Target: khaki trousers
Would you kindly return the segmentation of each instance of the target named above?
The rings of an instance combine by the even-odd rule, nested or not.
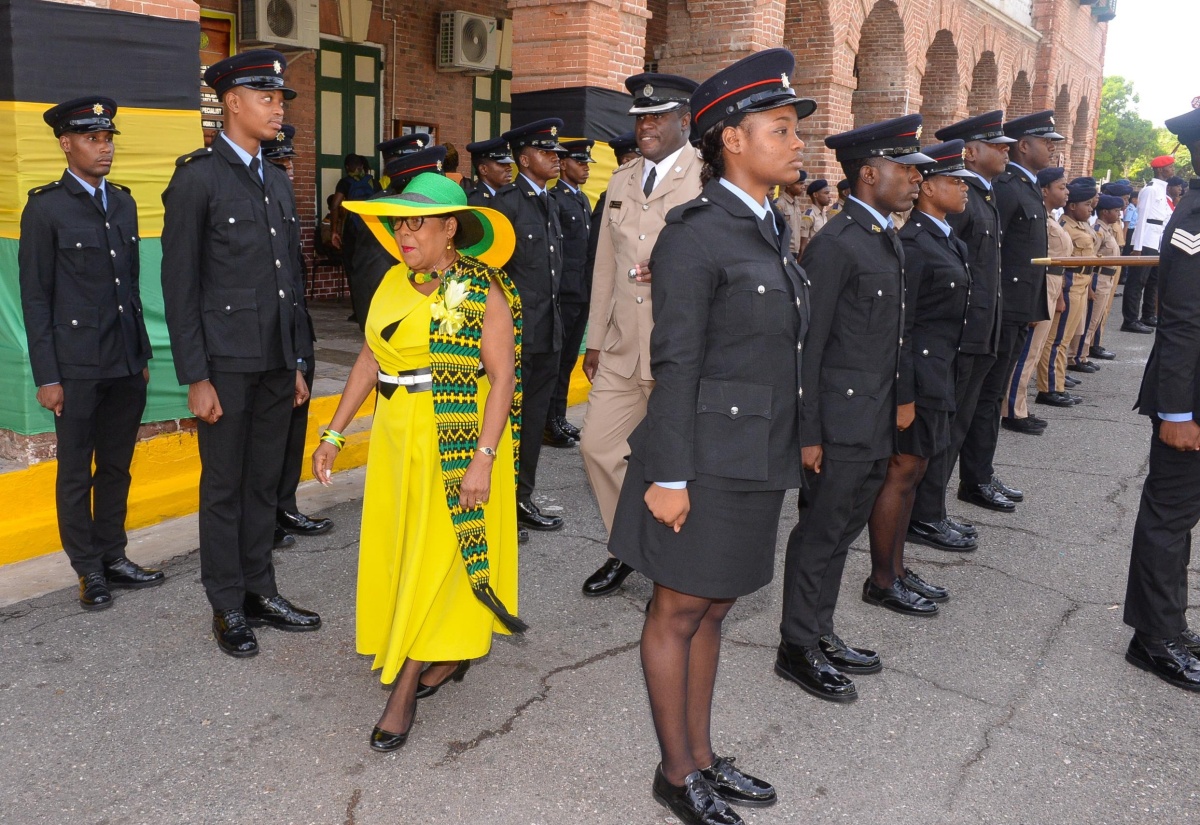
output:
[[[1097,332],[1105,322],[1112,305],[1115,288],[1115,277],[1111,275],[1095,274],[1092,279],[1093,288],[1088,300],[1087,311],[1083,322],[1070,350],[1071,354],[1071,363],[1080,363],[1088,360],[1090,348],[1095,344]]]
[[[597,501],[606,530],[611,530],[619,494],[625,475],[629,450],[627,439],[646,414],[646,404],[655,382],[641,379],[636,366],[631,377],[626,378],[606,368],[603,354],[589,393],[588,408],[583,422],[580,449],[586,474]]]
[[[1052,325],[1051,319],[1037,323],[1026,338],[1025,346],[1017,355],[1010,378],[1009,387],[1002,406],[1002,417],[1023,418],[1028,417],[1027,396],[1027,389],[1029,382],[1033,378]],[[1062,291],[1063,276],[1047,273],[1047,296],[1048,306],[1052,313]]]
[[[1063,392],[1068,352],[1072,338],[1082,327],[1088,304],[1088,293],[1091,283],[1091,275],[1077,272],[1068,272],[1063,277],[1062,295],[1064,306],[1063,312],[1056,312],[1051,322],[1051,334],[1048,338],[1048,345],[1043,348],[1038,367],[1038,389],[1043,392]]]

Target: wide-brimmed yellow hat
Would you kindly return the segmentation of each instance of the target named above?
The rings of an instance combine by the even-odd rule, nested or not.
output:
[[[392,218],[454,214],[460,224],[453,243],[461,254],[476,258],[489,266],[502,267],[510,259],[515,247],[515,235],[510,220],[497,210],[469,205],[464,191],[458,184],[440,174],[424,173],[415,177],[399,195],[367,200],[343,201],[344,208],[361,216],[376,238],[396,260],[404,261],[394,235]]]

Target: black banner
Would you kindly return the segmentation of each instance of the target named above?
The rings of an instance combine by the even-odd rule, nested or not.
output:
[[[630,95],[596,87],[575,87],[513,94],[511,108],[513,126],[519,126],[542,118],[557,117],[564,121],[564,135],[586,137],[605,142],[634,128],[634,117],[627,114],[633,100]]]

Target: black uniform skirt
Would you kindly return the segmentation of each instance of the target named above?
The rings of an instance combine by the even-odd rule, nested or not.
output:
[[[915,409],[915,418],[909,428],[898,433],[897,444],[897,453],[929,459],[947,449],[951,441],[951,412],[931,409],[922,406],[918,403]]]
[[[679,533],[655,520],[643,500],[650,483],[644,481],[644,464],[631,457],[620,494],[609,541],[610,553],[656,583],[686,594],[713,599],[734,599],[756,591],[772,581],[779,520],[785,491],[738,492],[716,489],[689,482],[690,511]]]

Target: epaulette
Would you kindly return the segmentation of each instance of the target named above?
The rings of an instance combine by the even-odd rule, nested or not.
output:
[[[57,180],[32,189],[28,191],[28,195],[32,196],[44,193],[50,191],[52,191],[61,185],[61,181]]]
[[[111,186],[117,189],[127,193],[131,193],[131,189],[124,185],[115,182],[111,180],[106,178],[106,185]]]
[[[205,147],[178,158],[175,163],[177,167],[181,167],[199,158],[211,156],[212,150],[210,147]]]

